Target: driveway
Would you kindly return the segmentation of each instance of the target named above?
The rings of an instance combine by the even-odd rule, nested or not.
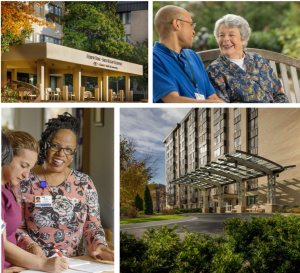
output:
[[[184,214],[190,217],[180,219],[161,221],[142,223],[123,225],[120,226],[121,231],[126,231],[132,234],[136,237],[141,237],[146,229],[150,227],[157,227],[165,224],[169,227],[173,227],[176,222],[178,224],[178,228],[174,231],[180,235],[180,239],[181,238],[185,237],[185,233],[181,226],[186,226],[189,232],[195,231],[201,233],[205,234],[216,235],[225,234],[223,230],[224,226],[223,226],[222,222],[229,218],[233,217],[238,218],[251,220],[250,215],[254,216],[271,217],[271,214],[265,213],[227,213],[219,214],[209,213],[207,214],[198,213],[194,214]]]

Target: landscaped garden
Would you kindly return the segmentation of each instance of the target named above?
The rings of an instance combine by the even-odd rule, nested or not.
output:
[[[212,237],[206,234],[190,233],[185,229],[186,235],[182,241],[175,231],[177,225],[171,228],[166,226],[150,228],[146,231],[141,239],[136,238],[132,235],[127,233],[121,232],[120,237],[120,272],[124,273],[131,272],[183,272],[181,273],[191,272],[299,272],[300,264],[300,217],[292,213],[286,217],[279,214],[274,215],[270,218],[256,217],[251,216],[251,221],[243,220],[236,218],[232,218],[223,222],[224,226],[225,235]]]

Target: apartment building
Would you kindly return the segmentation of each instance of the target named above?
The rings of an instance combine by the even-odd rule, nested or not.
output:
[[[116,7],[116,10],[120,17],[123,22],[126,34],[125,40],[133,45],[137,42],[142,42],[148,39],[148,1],[119,1]]]
[[[150,192],[152,198],[153,204],[153,210],[156,210],[154,211],[160,210],[160,211],[166,208],[166,186],[162,184],[156,184],[152,190]]]
[[[235,150],[240,150],[269,160],[282,166],[297,165],[294,168],[276,175],[276,204],[289,206],[300,205],[300,161],[299,152],[300,140],[298,136],[300,129],[300,109],[241,108],[192,108],[180,123],[176,124],[164,140],[165,147],[167,200],[167,208],[190,208],[203,207],[204,201],[204,194],[207,194],[208,206],[217,211],[220,193],[222,193],[225,210],[229,212],[236,205],[248,206],[252,204],[267,204],[269,186],[267,176],[248,180],[242,183],[245,188],[245,196],[242,200],[243,204],[239,204],[239,198],[238,193],[239,187],[238,183],[229,183],[221,187],[214,187],[204,191],[196,187],[169,183],[185,175],[190,174],[201,167],[209,166],[211,162],[221,159],[227,154]]]

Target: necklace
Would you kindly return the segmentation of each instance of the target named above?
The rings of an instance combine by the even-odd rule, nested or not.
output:
[[[55,190],[55,195],[53,192],[50,186],[51,186],[47,177],[45,171],[44,167],[42,166],[44,176],[46,180],[47,181],[48,181],[50,192],[51,190],[52,195],[54,198],[55,199],[56,199],[57,191],[56,187]],[[64,186],[64,190],[62,196],[64,196],[66,188],[66,184],[67,178],[66,173],[64,168],[64,173],[65,177],[64,181],[65,185]],[[59,201],[58,205],[59,203],[59,206],[63,207],[62,206],[62,201]]]

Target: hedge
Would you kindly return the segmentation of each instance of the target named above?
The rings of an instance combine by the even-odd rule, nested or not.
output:
[[[223,222],[226,235],[212,237],[208,235],[194,232],[191,233],[184,227],[186,235],[184,239],[180,240],[179,236],[175,231],[177,225],[169,228],[165,225],[161,227],[149,228],[144,234],[142,239],[136,239],[130,234],[121,232],[120,251],[121,256],[120,265],[120,272],[124,273],[133,272],[168,272],[173,273],[200,272],[204,273],[209,272],[215,273],[228,272],[273,272],[277,273],[290,272],[299,272],[300,264],[300,217],[293,214],[286,217],[278,214],[269,218],[257,217],[251,216],[251,221],[243,220],[236,218],[229,219]]]

